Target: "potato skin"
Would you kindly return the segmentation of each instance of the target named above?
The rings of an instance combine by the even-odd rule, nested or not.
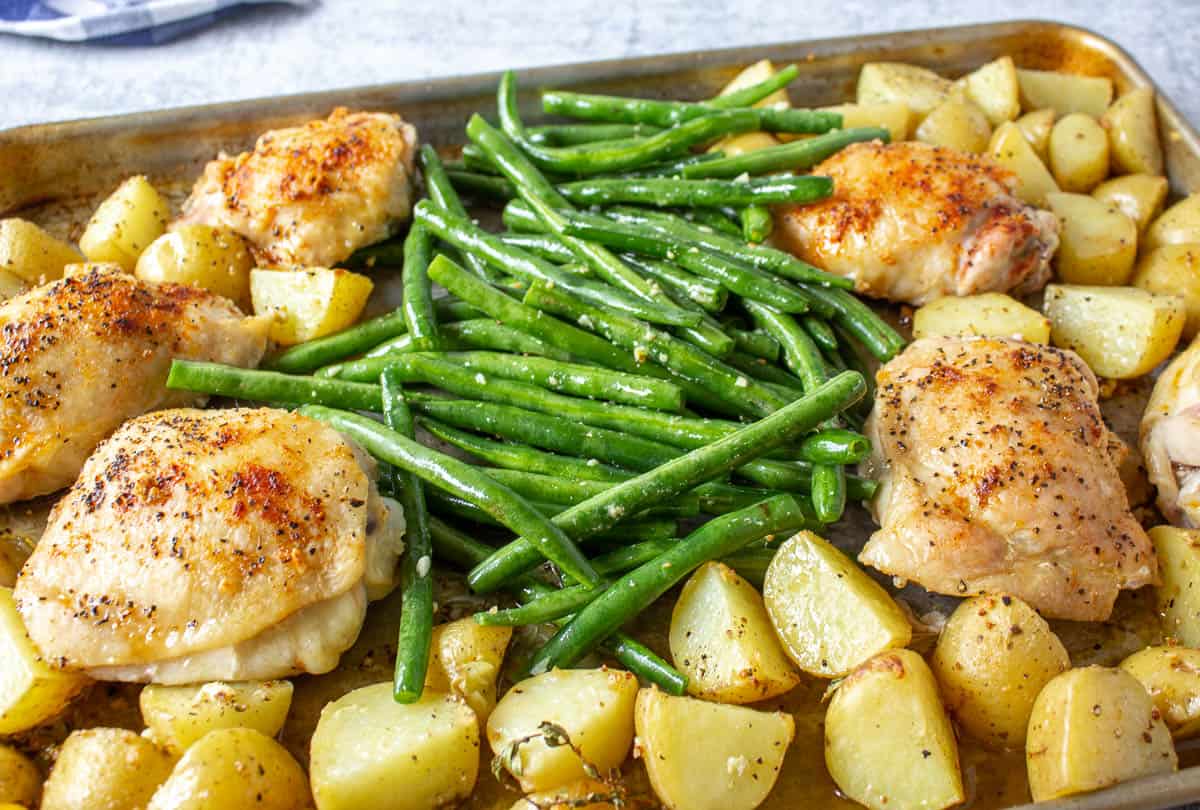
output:
[[[925,68],[902,63],[888,62],[875,62],[863,64],[859,74],[856,91],[856,101],[860,104],[872,104],[896,102],[904,102],[919,122],[949,96],[952,85],[950,81]]]
[[[1156,591],[1159,610],[1163,617],[1163,633],[1168,639],[1190,648],[1200,648],[1200,530],[1163,525],[1149,529],[1148,534],[1154,546],[1159,567],[1161,582]]]
[[[119,265],[127,272],[133,272],[141,252],[164,232],[171,212],[168,203],[143,175],[129,177],[107,198],[97,208],[80,239],[80,248],[90,262],[111,262]]]
[[[138,258],[135,273],[140,279],[156,282],[171,282],[201,287],[233,301],[244,311],[249,311],[251,303],[249,274],[255,263],[244,239],[232,231],[201,224],[187,224],[178,227],[154,240]]]
[[[1152,222],[1145,235],[1143,249],[1148,250],[1167,244],[1200,243],[1200,194],[1192,194],[1169,207]]]
[[[1183,299],[1186,316],[1186,322],[1182,334],[1183,339],[1189,340],[1200,332],[1200,243],[1185,243],[1160,246],[1142,255],[1137,264],[1131,284],[1152,293],[1176,295]]]
[[[486,722],[497,701],[497,684],[507,647],[513,634],[513,628],[501,626],[482,626],[469,617],[433,627],[430,660],[424,687],[435,691],[451,693],[462,697],[475,712],[481,724]]]
[[[1159,138],[1154,92],[1151,88],[1142,87],[1131,90],[1116,100],[1103,115],[1100,122],[1106,130],[1111,146],[1112,163],[1114,171],[1124,173],[1143,173],[1153,175],[1162,175],[1164,168],[1163,152]]]
[[[978,68],[955,82],[955,88],[961,87],[966,97],[981,109],[992,126],[1016,119],[1020,113],[1019,88],[1014,62],[1010,56],[1004,56]]]
[[[293,691],[292,683],[284,680],[272,681],[213,682],[204,684],[177,686],[148,685],[139,694],[139,703],[144,721],[158,744],[177,755],[208,733],[219,728],[252,728],[270,737],[277,735],[286,720]]]
[[[1109,142],[1105,131],[1095,119],[1083,113],[1073,113],[1060,119],[1051,130],[1048,147],[1051,168],[1056,181],[1061,189],[1068,192],[1088,192],[1107,177],[1109,166]]]
[[[138,810],[144,808],[159,786],[171,774],[173,762],[168,754],[133,732],[114,728],[96,728],[72,732],[60,749],[58,757],[45,784],[42,805],[43,810]]]
[[[1015,120],[1015,124],[1025,137],[1042,163],[1049,163],[1049,141],[1056,117],[1055,110],[1047,108],[1029,112]]]
[[[989,144],[988,152],[993,160],[1016,175],[1016,193],[1024,202],[1044,208],[1048,194],[1059,190],[1053,176],[1039,157],[1019,126],[1013,122],[1006,122],[995,129]]]
[[[1092,196],[1104,203],[1114,205],[1135,222],[1140,238],[1155,217],[1161,213],[1169,188],[1169,183],[1165,177],[1142,174],[1129,174],[1107,180],[1092,190]]]
[[[272,317],[269,337],[280,345],[292,345],[321,337],[351,326],[359,318],[374,285],[366,276],[341,269],[311,268],[300,270],[259,269],[250,271],[250,290],[254,314]]]
[[[951,616],[939,637],[931,663],[947,709],[959,724],[975,738],[994,748],[1019,748],[1024,745],[1029,718],[1038,693],[1047,682],[1070,667],[1069,654],[1047,623],[1028,605],[1015,596],[976,596],[963,601]]]
[[[960,297],[948,296],[936,300],[917,309],[913,316],[913,337],[974,335],[1004,337],[1018,336],[1023,340],[1034,343],[1049,343],[1050,322],[1040,313],[1003,294],[997,293],[984,293],[976,295]]]
[[[12,274],[28,284],[36,285],[61,278],[66,265],[83,261],[83,256],[74,246],[54,237],[35,224],[21,219],[11,218],[0,220],[0,269]]]
[[[32,807],[36,804],[42,785],[42,776],[36,765],[27,757],[9,746],[0,745],[0,805],[9,804]]]
[[[1113,84],[1109,78],[1078,75],[1054,71],[1016,69],[1022,108],[1027,111],[1051,108],[1060,116],[1082,111],[1096,119],[1103,115],[1112,100]]]
[[[83,675],[53,668],[43,659],[29,638],[12,596],[12,589],[0,587],[0,735],[13,734],[36,726],[60,713],[68,704],[90,681]]]
[[[1137,254],[1137,231],[1135,223],[1115,206],[1108,206],[1089,195],[1062,192],[1046,194],[1047,205],[1061,220],[1060,246],[1054,261],[1057,276],[1065,283],[1116,286],[1126,284],[1132,275]]]
[[[986,150],[992,133],[990,124],[982,111],[973,102],[947,99],[932,110],[916,130],[916,139],[930,144],[947,147],[969,153],[980,153]]]
[[[1157,646],[1147,648],[1127,658],[1120,664],[1121,668],[1135,677],[1146,689],[1175,740],[1191,738],[1200,732],[1200,650],[1180,647]]]
[[[1049,682],[1035,701],[1028,731],[1026,754],[1029,783],[1034,802],[1101,789],[1127,780],[1177,769],[1177,759],[1170,735],[1146,691],[1134,677],[1123,670],[1094,666],[1066,671]]]

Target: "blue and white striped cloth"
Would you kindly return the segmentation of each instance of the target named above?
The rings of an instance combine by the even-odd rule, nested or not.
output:
[[[313,0],[0,0],[0,32],[74,42],[102,40],[107,44],[146,45],[164,42],[212,23],[238,6],[257,3],[282,2],[294,5],[309,5]]]

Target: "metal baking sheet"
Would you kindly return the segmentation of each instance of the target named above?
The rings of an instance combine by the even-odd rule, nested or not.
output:
[[[492,109],[497,73],[374,86],[16,128],[0,132],[0,217],[23,211],[76,236],[92,200],[130,174],[143,172],[162,184],[181,189],[216,152],[245,150],[263,130],[326,115],[335,106],[396,111],[418,126],[422,140],[441,147],[461,143],[463,125],[472,112]],[[523,111],[531,122],[540,119],[536,90],[550,86],[646,96],[703,97],[713,94],[745,64],[764,58],[799,64],[800,76],[790,89],[794,103],[806,106],[839,103],[851,97],[859,68],[864,62],[884,60],[921,64],[947,75],[958,75],[999,56],[1011,54],[1019,66],[1106,76],[1114,81],[1118,93],[1155,84],[1120,46],[1089,31],[1048,21],[1011,22],[786,43],[539,68],[521,72]],[[1200,766],[1168,775],[1127,783],[1101,792],[1037,807],[1079,810],[1154,810],[1200,800]],[[363,639],[347,655],[334,680],[298,691],[294,714],[317,712],[325,699],[349,688],[387,677],[386,666],[379,668],[376,651],[387,644],[387,635],[378,632],[394,614],[393,599],[372,609],[379,620],[364,629]],[[1183,194],[1200,190],[1200,136],[1161,92],[1156,99],[1172,193]],[[964,768],[975,806],[1016,807],[1028,794],[988,775],[994,768],[1022,769],[1024,760],[1018,753],[992,758],[969,750],[964,755]],[[836,798],[818,760],[789,781],[811,781],[820,784],[825,796],[788,790],[786,798],[771,798],[764,807],[850,805]],[[869,518],[859,509],[838,531],[840,544],[861,543],[870,529]],[[508,807],[516,796],[493,793],[470,800],[472,807]],[[1140,643],[1135,620],[1115,621],[1109,630],[1129,636],[1130,644]],[[803,715],[801,723],[820,723],[818,715]]]

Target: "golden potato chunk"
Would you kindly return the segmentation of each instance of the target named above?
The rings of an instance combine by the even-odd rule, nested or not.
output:
[[[1030,112],[1016,119],[1015,123],[1033,149],[1039,159],[1044,163],[1049,163],[1049,141],[1056,117],[1054,109],[1043,109]]]
[[[11,734],[37,726],[60,713],[88,681],[83,675],[54,668],[42,658],[30,639],[15,604],[11,588],[0,588],[0,735]]]
[[[772,133],[757,131],[725,136],[709,146],[708,152],[721,152],[730,157],[737,156],[762,149],[780,145],[780,141]]]
[[[767,568],[763,591],[767,611],[787,654],[805,672],[827,678],[840,677],[881,651],[906,645],[911,639],[911,627],[904,613],[884,589],[829,542],[810,532],[800,532],[781,546]]]
[[[689,679],[688,689],[693,695],[725,703],[750,703],[787,693],[799,682],[799,676],[777,639],[761,595],[752,585],[727,566],[718,562],[710,562],[698,569],[686,583],[673,610],[669,634],[669,643],[673,661]]]
[[[72,732],[63,744],[45,785],[42,806],[42,810],[141,810],[171,773],[173,762],[169,755],[135,733],[124,729],[108,728],[95,728]]]
[[[889,130],[890,142],[894,143],[907,140],[911,125],[912,113],[905,102],[895,101],[869,104],[843,104],[819,109],[840,113],[843,117],[843,128],[862,127],[881,127]]]
[[[752,810],[765,800],[778,777],[785,754],[794,737],[794,719],[784,712],[763,712],[744,707],[712,703],[688,697],[670,697],[653,687],[637,693],[636,726],[641,755],[656,795],[669,810]]]
[[[956,81],[954,86],[962,88],[966,97],[984,113],[992,127],[1016,119],[1020,112],[1019,88],[1015,66],[1010,56],[1005,56],[986,64]]]
[[[718,95],[724,96],[763,82],[772,77],[777,71],[770,59],[763,59],[748,66],[739,72],[730,82],[725,85]],[[790,107],[790,100],[785,87],[775,91],[752,106],[760,108],[785,108]]]
[[[994,161],[1014,174],[1016,178],[1016,193],[1025,202],[1040,207],[1045,207],[1047,194],[1059,190],[1054,178],[1038,156],[1022,131],[1015,123],[1007,122],[997,127],[992,136],[988,151]]]
[[[133,272],[141,252],[163,233],[170,215],[169,205],[159,192],[150,184],[146,177],[138,175],[127,179],[107,198],[97,208],[80,239],[80,248],[89,261],[119,264],[126,272]]]
[[[1180,647],[1158,646],[1147,648],[1125,659],[1119,666],[1135,677],[1147,691],[1175,740],[1186,739],[1200,733],[1200,650]]]
[[[476,782],[480,758],[478,721],[471,710],[455,697],[427,690],[416,703],[400,704],[393,699],[390,681],[357,689],[324,707],[311,741],[310,769],[313,793],[319,810],[352,810],[375,807],[391,810],[422,810],[447,805],[470,795]]]
[[[157,238],[143,251],[136,264],[135,275],[144,280],[156,282],[169,282],[198,286],[230,299],[246,312],[250,307],[250,272],[255,263],[244,239],[233,231],[201,224],[185,224]]]
[[[269,681],[217,682],[179,686],[149,685],[142,690],[139,699],[142,716],[155,741],[177,756],[211,731],[222,728],[251,728],[273,738],[282,729],[290,707],[293,690],[292,684],[285,680]]]
[[[42,776],[35,764],[27,757],[9,746],[0,745],[0,807],[6,804],[34,807],[42,787]]]
[[[1066,649],[1044,620],[1025,602],[1013,596],[974,596],[962,602],[942,630],[931,663],[947,708],[962,727],[974,737],[994,748],[1020,748],[1024,746],[1027,726],[1034,702],[1043,685],[1071,666]]]
[[[971,153],[983,153],[987,148],[992,132],[987,118],[977,106],[969,101],[947,99],[932,110],[916,129],[916,139],[923,142]]]
[[[1139,236],[1144,233],[1152,221],[1161,211],[1167,195],[1169,185],[1166,177],[1141,174],[1130,174],[1107,180],[1092,190],[1092,196],[1104,203],[1114,205],[1134,221],[1137,227]]]
[[[913,337],[975,335],[1001,337],[1017,337],[1031,343],[1049,343],[1050,323],[1042,314],[1001,293],[985,293],[977,295],[959,297],[949,296],[938,299],[917,309],[913,317]]]
[[[1093,666],[1066,671],[1049,682],[1035,701],[1028,730],[1026,756],[1029,782],[1033,800],[1040,801],[1101,789],[1130,779],[1177,770],[1177,758],[1169,733],[1143,686],[1126,671]]]
[[[314,268],[305,270],[254,269],[250,275],[250,287],[254,313],[272,317],[269,337],[281,345],[292,345],[327,335],[352,325],[362,311],[373,287],[371,280],[364,276],[341,269]]]
[[[1143,245],[1145,251],[1167,244],[1200,243],[1200,194],[1192,194],[1168,208],[1152,222],[1146,233]]]
[[[1161,583],[1156,590],[1159,610],[1163,618],[1163,631],[1165,636],[1189,648],[1200,648],[1200,530],[1163,525],[1150,529],[1148,534],[1154,546],[1159,568]]]
[[[1051,340],[1054,345],[1076,351],[1098,376],[1115,379],[1130,379],[1147,373],[1170,356],[1180,337],[1186,318],[1184,299],[1173,295],[1157,295],[1138,288],[1065,285],[1050,285],[1046,287],[1044,311],[1051,322]]]
[[[602,773],[620,765],[632,746],[634,730],[633,712],[638,690],[637,678],[628,672],[610,669],[575,669],[551,671],[522,681],[500,699],[487,722],[487,737],[492,749],[527,792],[549,790],[586,777],[583,762],[571,747],[564,744],[548,745],[542,724],[552,724],[551,734],[562,731],[587,761]]]
[[[550,791],[532,794],[517,801],[509,810],[620,810],[627,805],[614,803],[614,787],[591,779],[573,783]]]
[[[900,102],[907,106],[919,122],[949,96],[952,86],[950,81],[927,69],[913,65],[891,62],[875,62],[862,65],[859,75],[855,100],[860,104],[874,104]]]
[[[1185,243],[1160,246],[1144,254],[1138,262],[1130,284],[1156,294],[1176,295],[1183,299],[1186,315],[1186,322],[1181,336],[1188,341],[1200,332],[1200,243]]]
[[[497,682],[513,629],[502,626],[483,626],[469,617],[433,627],[429,667],[424,687],[435,691],[452,693],[463,698],[475,712],[480,722],[485,724],[497,700]]]
[[[1052,128],[1048,146],[1048,153],[1053,176],[1061,189],[1068,192],[1089,192],[1108,176],[1109,165],[1109,146],[1107,134],[1095,119],[1083,113],[1072,113],[1061,118]]]
[[[1066,283],[1116,286],[1127,283],[1133,272],[1137,251],[1137,231],[1135,223],[1115,206],[1108,206],[1089,195],[1055,192],[1046,195],[1047,206],[1059,217],[1061,223],[1060,246],[1055,258],[1055,267],[1058,277]]]
[[[37,285],[61,278],[66,265],[83,261],[83,256],[73,245],[58,239],[33,223],[18,218],[0,219],[0,269],[20,279],[30,285]]]
[[[1081,112],[1097,118],[1105,113],[1113,96],[1113,84],[1108,78],[1077,75],[1052,71],[1016,69],[1022,108],[1027,111],[1051,108],[1060,116]]]
[[[906,810],[917,807],[938,810],[957,804],[965,799],[954,732],[939,698],[936,682],[925,661],[917,653],[907,650],[888,650],[862,665],[838,685],[827,711],[825,721],[825,759],[830,775],[844,795],[874,810]]]
[[[1112,163],[1114,171],[1125,173],[1143,173],[1151,175],[1162,175],[1164,168],[1163,152],[1159,138],[1154,92],[1151,88],[1143,87],[1131,90],[1115,101],[1103,115],[1100,122],[1106,130],[1111,147]]]

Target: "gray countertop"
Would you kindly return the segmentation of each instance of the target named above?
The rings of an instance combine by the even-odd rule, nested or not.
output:
[[[152,48],[64,44],[0,37],[0,127],[208,102],[525,66],[924,27],[1017,18],[1051,18],[1086,26],[1117,41],[1132,53],[1193,121],[1200,121],[1200,96],[1192,91],[1200,80],[1200,3],[1195,0],[1146,0],[1118,3],[1089,0],[1007,0],[1004,4],[979,0],[929,0],[922,2],[867,0],[810,0],[804,3],[754,0],[721,3],[702,0],[565,0],[547,4],[502,0],[454,0],[401,4],[384,0],[325,0],[310,8],[252,7],[215,26],[172,43]]]

